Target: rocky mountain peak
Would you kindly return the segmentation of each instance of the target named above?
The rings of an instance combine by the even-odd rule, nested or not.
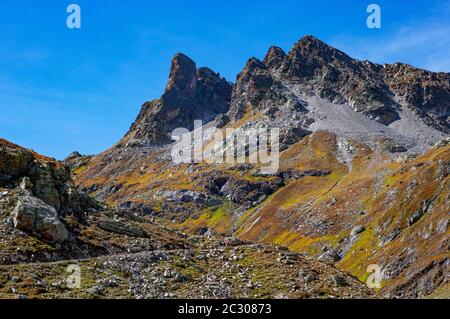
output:
[[[308,59],[315,59],[320,58],[324,59],[328,62],[335,60],[339,60],[343,62],[350,63],[354,60],[345,53],[312,36],[304,36],[298,41],[297,41],[288,54],[291,59],[295,57],[299,58]]]
[[[279,48],[281,47],[272,46],[267,53],[264,59],[264,64],[269,68],[271,68],[279,66],[286,56],[286,54],[283,49]]]
[[[168,83],[166,88],[166,92],[175,89],[182,91],[185,91],[192,82],[195,77],[197,70],[196,63],[191,59],[187,56],[181,53],[177,53],[172,59],[171,66]]]
[[[196,64],[192,59],[181,53],[177,53],[172,60],[168,83],[165,92],[159,99],[147,102],[142,107],[140,113],[127,134],[117,146],[134,146],[165,143],[170,142],[170,133],[177,128],[193,129],[194,120],[211,121],[219,114],[226,113],[229,108],[232,92],[232,85],[217,73],[206,67],[197,68]]]
[[[346,68],[356,71],[358,67],[356,61],[343,52],[331,46],[312,36],[305,36],[298,41],[289,52],[284,71],[288,73],[289,76],[300,77],[311,77],[316,75],[315,73],[317,69],[322,69],[334,67],[340,71],[341,69]]]
[[[241,82],[244,80],[248,80],[248,78],[256,74],[257,73],[265,72],[267,69],[266,65],[260,60],[254,57],[251,57],[247,62],[243,70],[238,74],[237,78],[237,82]]]
[[[260,112],[281,118],[292,116],[293,111],[301,113],[297,120],[306,123],[312,123],[304,115],[307,111],[302,101],[303,97],[317,97],[336,105],[347,105],[356,112],[364,115],[384,125],[389,125],[401,118],[401,114],[405,108],[417,114],[426,124],[444,132],[448,131],[449,98],[450,94],[448,74],[425,71],[401,64],[383,66],[367,61],[360,61],[312,36],[303,36],[287,54],[281,48],[274,46],[269,49],[263,61],[252,56],[237,77],[237,82],[234,86],[212,70],[206,67],[198,68],[193,60],[180,52],[173,58],[168,82],[165,92],[160,99],[145,103],[136,121],[120,145],[163,143],[170,141],[170,132],[179,127],[193,129],[193,122],[197,119],[209,122],[219,114],[228,113],[228,118],[235,122],[248,112],[254,114]]]
[[[360,61],[312,36],[305,36],[298,41],[287,54],[280,47],[271,47],[262,62],[255,58],[250,58],[239,75],[235,86],[228,118],[235,123],[247,114],[263,114],[279,127],[299,126],[305,130],[310,131],[313,122],[315,127],[322,125],[322,119],[311,112],[315,108],[327,114],[332,111],[320,105],[314,106],[322,101],[339,107],[339,112],[348,107],[351,116],[355,116],[353,125],[366,127],[371,125],[379,131],[385,131],[385,127],[393,125],[399,129],[399,135],[404,134],[410,120],[421,123],[433,131],[436,137],[449,132],[450,92],[450,74],[431,72],[400,63],[384,66],[368,61]],[[322,128],[331,129],[327,123]],[[361,123],[366,117],[369,122]],[[337,114],[329,114],[332,119]],[[406,134],[410,139],[412,134]],[[356,118],[362,114],[363,118]]]
[[[322,52],[331,50],[332,51],[337,51],[337,49],[336,49],[319,39],[311,35],[305,35],[297,41],[293,47],[293,51],[294,50],[301,48],[309,48],[320,49]]]
[[[258,69],[262,69],[264,70],[266,69],[266,65],[260,60],[255,57],[253,57],[248,60],[244,69],[250,71],[250,72],[254,71]]]

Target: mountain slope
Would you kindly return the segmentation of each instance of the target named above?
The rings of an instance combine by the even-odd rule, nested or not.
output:
[[[404,163],[390,162],[384,155],[354,141],[348,142],[353,150],[352,171],[341,164],[339,158],[339,143],[334,136],[324,132],[315,134],[282,155],[282,169],[330,169],[334,173],[317,179],[309,177],[291,182],[266,201],[240,218],[238,233],[241,238],[248,240],[281,244],[293,250],[308,253],[348,271],[365,281],[369,274],[365,271],[370,264],[379,264],[385,271],[383,281],[383,291],[387,296],[415,298],[428,296],[437,288],[448,284],[448,253],[449,178],[450,146],[438,148],[422,156]],[[297,160],[291,155],[301,153]],[[330,156],[323,156],[325,150]]]
[[[75,190],[67,168],[61,163],[1,139],[0,141],[0,298],[26,299],[31,298],[246,298],[376,298],[375,294],[353,277],[333,267],[280,247],[268,245],[253,245],[240,240],[189,236],[174,229],[164,227],[154,222],[145,207],[133,205],[119,209],[114,209],[100,203]],[[80,268],[80,286],[69,287],[68,282],[75,266]],[[56,236],[57,230],[64,231],[65,236]],[[74,153],[70,159],[80,157]]]

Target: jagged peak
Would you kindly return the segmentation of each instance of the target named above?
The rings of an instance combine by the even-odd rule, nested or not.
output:
[[[270,68],[276,66],[283,61],[286,56],[286,55],[285,51],[281,48],[276,46],[272,46],[268,51],[263,61],[266,66]]]
[[[199,67],[197,71],[197,78],[200,80],[205,79],[209,79],[214,81],[218,81],[222,79],[223,79],[220,74],[221,73],[216,72],[211,69],[207,67]]]
[[[251,57],[247,62],[245,66],[244,71],[254,72],[256,69],[266,69],[266,65],[260,60],[255,57]]]
[[[304,55],[314,54],[323,56],[326,55],[332,55],[341,59],[350,60],[354,60],[343,52],[331,46],[317,38],[311,35],[306,35],[299,40],[293,47],[289,53],[290,56],[299,54]]]
[[[68,160],[82,157],[82,153],[81,155],[78,151],[74,151],[68,155],[65,160]]]
[[[228,111],[232,93],[232,84],[208,67],[202,67],[198,68],[195,62],[183,53],[177,53],[172,60],[168,84],[164,93],[160,98],[144,104],[136,120],[128,132],[118,145],[138,146],[153,143],[163,143],[170,142],[170,132],[179,127],[193,129],[193,119],[201,119],[208,122],[217,115]]]
[[[263,62],[257,58],[256,57],[252,57],[249,59],[248,60],[246,64],[246,67],[259,67],[264,68],[265,66]]]
[[[293,47],[293,50],[300,48],[313,48],[323,50],[338,50],[319,39],[311,35],[306,35],[301,38],[301,39],[297,41]]]
[[[196,67],[196,63],[188,56],[180,52],[177,52],[172,59],[172,65],[177,63],[180,64],[187,64]]]
[[[173,58],[171,63],[171,67],[169,76],[169,80],[166,88],[166,92],[174,88],[174,87],[182,91],[186,89],[186,88],[190,82],[195,76],[197,69],[196,63],[190,58],[186,55],[182,53],[177,53]]]
[[[254,73],[258,70],[266,70],[267,68],[266,66],[262,61],[255,57],[250,57],[252,58],[248,59],[246,64],[243,70],[238,74],[237,79],[238,82],[242,79]]]
[[[306,35],[302,37],[297,43],[302,44],[313,44],[321,45],[325,45],[329,46],[326,43],[312,35]]]

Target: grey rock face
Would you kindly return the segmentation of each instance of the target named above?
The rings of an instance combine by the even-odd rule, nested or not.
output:
[[[286,54],[283,49],[280,48],[275,46],[272,46],[269,50],[263,62],[269,68],[277,68],[283,61],[286,57]]]
[[[396,102],[390,98],[391,93],[382,78],[382,67],[373,63],[354,60],[344,53],[327,45],[321,41],[311,36],[306,36],[296,43],[280,67],[281,71],[281,77],[289,81],[293,81],[300,85],[306,93],[314,94],[336,104],[349,103],[355,111],[363,113],[384,124],[389,124],[399,118],[395,110]]]
[[[208,122],[214,119],[217,115],[228,112],[231,97],[232,85],[218,74],[209,69],[204,67],[197,69],[195,62],[179,52],[173,59],[168,83],[165,92],[160,99],[145,103],[137,119],[125,137],[119,145],[135,146],[149,144],[170,142],[170,133],[177,128],[186,128],[190,130],[194,129],[194,120],[202,120]]]
[[[302,113],[306,112],[303,102],[285,88],[282,81],[274,75],[272,71],[262,62],[255,58],[250,58],[243,71],[238,76],[237,82],[233,91],[233,96],[230,108],[229,115],[230,119],[236,121],[242,118],[245,113],[254,114],[260,112],[274,118],[280,113],[293,112],[298,112]]]
[[[337,250],[336,250],[332,248],[327,248],[318,258],[318,260],[326,263],[333,264],[341,260],[342,258]]]
[[[384,80],[389,87],[389,90],[407,107],[411,109],[425,121],[427,125],[435,127],[441,131],[446,133],[450,133],[449,116],[450,118],[450,73],[437,73],[412,67],[412,66],[400,63],[390,65],[385,65],[383,69]]]
[[[67,240],[69,234],[65,226],[61,222],[58,217],[56,210],[39,199],[31,196],[25,196],[20,198],[12,214],[14,227],[20,230],[37,236],[45,240],[55,242],[61,242]]]
[[[359,61],[311,36],[306,36],[297,42],[287,55],[280,48],[271,47],[263,62],[254,58],[250,59],[244,69],[239,75],[233,94],[229,115],[234,120],[241,118],[246,111],[269,111],[276,114],[270,107],[278,110],[287,108],[295,100],[289,91],[282,88],[287,85],[294,87],[305,96],[316,96],[337,105],[348,104],[356,111],[384,125],[388,125],[400,119],[399,111],[403,107],[410,109],[429,125],[443,132],[449,133],[450,74],[425,71],[404,64],[380,65],[365,61]]]
[[[215,176],[213,175],[208,177],[204,186],[212,195],[224,196],[232,202],[239,205],[243,205],[246,207],[253,207],[260,203],[266,199],[283,185],[283,181],[279,178],[273,182],[258,181],[252,182],[238,179],[224,175],[219,175]]]
[[[62,164],[49,158],[40,157],[33,152],[8,142],[0,140],[0,172],[0,176],[6,176],[2,182],[0,179],[0,186],[8,184],[13,187],[17,186],[24,190],[28,191],[31,195],[42,200],[46,204],[56,209],[57,213],[63,216],[68,215],[73,215],[77,217],[82,214],[84,210],[97,204],[86,195],[78,192],[71,178],[69,170]]]

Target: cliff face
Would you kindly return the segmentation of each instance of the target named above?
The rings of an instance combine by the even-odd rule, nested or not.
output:
[[[232,85],[225,80],[220,75],[205,67],[197,69],[196,64],[188,57],[180,53],[173,58],[168,83],[165,91],[161,98],[144,104],[139,115],[129,131],[120,143],[122,145],[128,143],[132,145],[158,144],[170,141],[170,133],[177,128],[193,129],[194,121],[198,119],[208,123],[218,115],[228,111],[231,97]]]
[[[448,123],[450,92],[450,74],[425,71],[404,64],[386,65],[382,66],[366,61],[359,61],[311,36],[306,36],[296,43],[288,54],[278,47],[271,47],[263,62],[254,58],[250,60],[238,78],[230,112],[232,119],[239,119],[246,109],[267,110],[271,107],[286,103],[289,98],[289,92],[283,94],[282,86],[293,86],[304,95],[315,95],[337,105],[349,104],[353,110],[369,117],[384,125],[388,125],[401,118],[399,112],[405,106],[427,121],[427,124],[448,133],[449,129]],[[242,92],[249,92],[244,96]]]
[[[75,216],[81,216],[83,212],[89,205],[87,196],[79,194],[71,177],[69,169],[56,160],[45,157],[4,140],[0,139],[0,187],[21,187],[26,190],[29,190],[31,194],[52,207],[62,216],[72,215]]]
[[[444,132],[449,133],[450,99],[450,73],[436,73],[415,68],[404,64],[398,63],[393,65],[386,65],[383,72],[385,80],[391,90],[399,101],[408,108],[412,109],[421,117],[425,120],[428,125],[433,126]]]

